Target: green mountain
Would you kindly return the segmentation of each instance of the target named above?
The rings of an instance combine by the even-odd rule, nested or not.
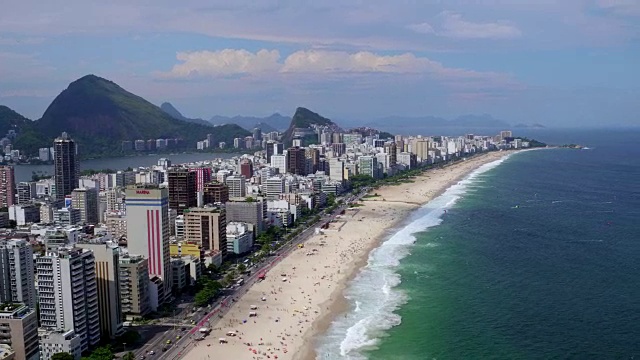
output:
[[[314,127],[328,127],[335,131],[340,129],[337,125],[329,119],[322,116],[308,109],[302,107],[298,107],[291,120],[289,127],[285,132],[283,136],[283,141],[286,146],[290,145],[296,133],[306,133],[303,137],[303,145],[313,144],[318,142],[318,138],[317,133],[312,133]]]
[[[87,75],[73,82],[53,100],[40,120],[34,122],[35,129],[44,137],[40,147],[51,146],[52,140],[65,130],[78,144],[80,156],[84,158],[91,157],[116,156],[121,155],[121,142],[125,140],[168,138],[182,139],[181,149],[195,149],[196,142],[205,138],[207,134],[212,134],[215,142],[225,141],[232,144],[233,138],[248,136],[250,133],[236,125],[227,125],[215,127],[180,120],[173,117],[155,105],[140,97],[127,91],[111,81],[92,75]],[[33,149],[23,149],[29,154],[34,154]]]
[[[186,117],[179,111],[169,102],[165,102],[161,104],[160,109],[174,118],[179,120],[210,126],[214,125],[205,120],[197,118],[192,119]]]
[[[0,105],[0,138],[8,135],[8,131],[13,130],[17,134],[16,138],[11,140],[15,149],[19,149],[28,154],[37,154],[38,148],[52,145],[42,145],[46,143],[47,139],[37,128],[35,122],[25,117],[6,106]]]

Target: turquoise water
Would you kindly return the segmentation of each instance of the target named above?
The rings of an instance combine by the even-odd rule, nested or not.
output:
[[[639,133],[581,134],[593,150],[571,150],[561,149],[534,151],[513,155],[502,163],[486,167],[418,212],[407,226],[396,233],[383,246],[372,253],[368,265],[345,292],[353,307],[347,316],[336,321],[318,347],[320,358],[385,359],[629,359],[640,354],[640,152],[634,146]]]

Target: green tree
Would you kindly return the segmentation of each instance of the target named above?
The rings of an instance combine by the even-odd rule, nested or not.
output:
[[[135,360],[135,354],[132,352],[128,352],[128,353],[124,355],[122,359],[125,360]]]
[[[239,264],[237,268],[239,272],[243,273],[244,272],[246,271],[246,267],[243,263]]]
[[[60,352],[52,355],[51,360],[75,360],[73,356],[69,353],[64,352]]]
[[[108,345],[103,347],[99,347],[93,350],[89,356],[81,358],[83,359],[81,360],[112,360],[114,356],[110,345]]]

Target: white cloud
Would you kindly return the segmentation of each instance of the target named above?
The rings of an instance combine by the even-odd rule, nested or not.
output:
[[[418,33],[425,34],[434,34],[435,32],[434,28],[428,23],[426,22],[422,22],[424,23],[413,24],[409,25],[408,28]]]
[[[262,49],[255,53],[242,49],[227,49],[218,51],[203,51],[179,53],[177,59],[182,62],[174,66],[171,71],[158,74],[161,79],[181,79],[209,78],[224,79],[244,79],[245,83],[257,81],[263,84],[305,84],[311,85],[331,81],[366,82],[380,86],[394,78],[401,81],[435,82],[452,88],[479,91],[489,88],[495,88],[517,90],[520,86],[509,74],[477,71],[460,68],[447,67],[436,61],[409,53],[394,55],[382,55],[370,52],[354,52],[318,50],[303,50],[292,53],[281,61],[278,51]]]
[[[442,21],[441,29],[438,33],[444,36],[461,39],[510,39],[519,37],[523,34],[512,22],[502,21],[483,23],[476,23],[465,20],[461,14],[446,11],[440,14]]]
[[[226,49],[217,51],[179,52],[176,59],[183,62],[175,65],[172,70],[164,75],[168,77],[184,78],[195,77],[220,77],[238,75],[256,74],[276,71],[282,66],[278,62],[280,56],[277,50],[267,50],[263,49],[255,53],[242,49]]]
[[[311,50],[307,51],[298,51],[287,57],[281,70],[283,72],[322,73],[330,73],[334,72],[345,73],[418,73],[428,71],[438,64],[426,58],[419,58],[410,53],[398,55],[388,56],[379,55],[369,52],[363,52],[351,53],[340,51],[326,51]]]

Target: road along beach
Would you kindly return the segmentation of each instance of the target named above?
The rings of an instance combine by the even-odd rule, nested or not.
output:
[[[253,285],[217,322],[209,335],[184,355],[183,359],[204,359],[222,356],[229,359],[315,359],[315,338],[326,330],[336,316],[340,316],[348,307],[342,293],[346,285],[366,263],[369,253],[388,237],[392,229],[408,219],[412,211],[433,199],[482,165],[499,159],[509,154],[504,152],[491,152],[449,165],[441,169],[430,170],[408,182],[398,185],[381,187],[372,191],[358,206],[347,210],[319,234],[313,235],[301,248],[297,248],[267,272],[264,280]]]

